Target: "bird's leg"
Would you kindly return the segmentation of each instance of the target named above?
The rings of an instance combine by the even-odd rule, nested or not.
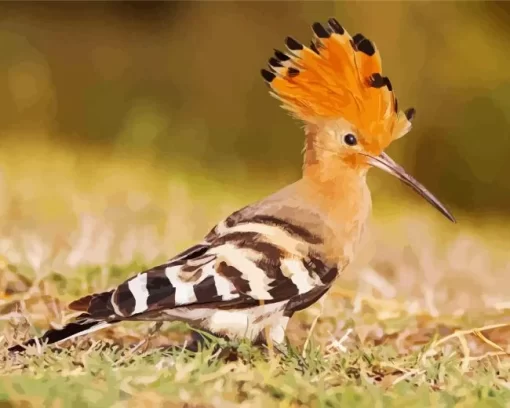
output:
[[[164,322],[162,321],[158,321],[150,328],[147,334],[145,345],[143,349],[143,352],[147,351],[148,347],[149,347],[150,341],[155,334],[159,331],[162,326]]]
[[[285,340],[278,342],[269,334],[268,336],[265,332],[270,332],[270,329],[266,329],[257,336],[253,343],[254,346],[262,347],[266,348],[270,357],[280,354],[284,356],[288,355],[288,349]]]
[[[150,328],[148,332],[148,337],[150,338],[158,331],[159,331],[162,326],[164,322],[162,321],[157,321],[155,325]]]
[[[276,352],[285,356],[288,354],[288,350],[285,335],[285,330],[289,320],[292,314],[287,314],[282,316],[279,320],[272,325],[265,328],[259,335],[254,342],[255,345],[263,345],[267,347],[271,356]]]

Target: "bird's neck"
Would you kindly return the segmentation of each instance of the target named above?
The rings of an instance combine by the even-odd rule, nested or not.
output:
[[[344,225],[359,221],[361,217],[367,218],[371,203],[371,199],[366,180],[366,171],[353,170],[338,160],[330,159],[332,160],[322,160],[312,163],[308,163],[304,165],[302,183],[306,193],[307,199],[313,201],[318,208],[334,221]]]
[[[344,254],[348,261],[352,260],[355,248],[361,237],[371,209],[371,196],[366,181],[366,170],[354,169],[350,167],[336,157],[323,152],[313,152],[314,160],[305,160],[303,171],[303,177],[300,183],[303,194],[308,203],[323,214],[328,228],[332,230],[334,234],[331,251],[337,251]]]

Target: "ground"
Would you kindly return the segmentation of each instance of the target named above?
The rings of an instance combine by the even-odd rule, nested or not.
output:
[[[22,152],[33,161],[19,162],[20,152],[1,149],[0,210],[0,407],[157,407],[289,407],[356,406],[365,407],[418,406],[508,406],[510,400],[509,317],[508,275],[510,268],[506,255],[509,242],[504,220],[486,217],[481,224],[478,218],[459,212],[459,225],[450,224],[428,206],[418,206],[410,194],[398,199],[412,203],[396,212],[395,203],[374,192],[374,215],[356,262],[344,272],[324,301],[295,316],[288,330],[290,347],[286,354],[254,348],[247,344],[213,344],[196,354],[174,347],[188,338],[189,328],[179,324],[165,324],[160,331],[149,337],[150,323],[124,323],[54,350],[32,348],[25,356],[7,356],[6,347],[53,326],[59,326],[72,317],[65,304],[79,296],[111,287],[129,275],[164,260],[202,237],[218,219],[282,183],[277,177],[255,184],[229,182],[221,184],[218,177],[208,181],[200,174],[182,176],[149,166],[150,160],[83,160],[55,147],[45,149],[39,146]]]

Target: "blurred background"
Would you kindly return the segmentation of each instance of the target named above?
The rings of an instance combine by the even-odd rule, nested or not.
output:
[[[198,239],[229,212],[300,178],[303,133],[270,96],[259,74],[276,47],[281,49],[288,34],[307,44],[311,36],[310,24],[335,16],[352,35],[361,32],[376,43],[382,55],[385,75],[390,77],[402,107],[417,108],[413,131],[390,147],[389,153],[440,198],[461,221],[455,227],[393,178],[374,170],[369,176],[374,198],[373,246],[359,261],[363,268],[370,262],[376,272],[346,275],[354,280],[364,279],[386,298],[417,293],[420,301],[433,312],[430,289],[439,304],[452,303],[450,310],[488,304],[483,296],[473,296],[473,288],[491,294],[491,305],[504,303],[507,289],[510,212],[510,2],[197,2],[25,2],[0,3],[0,256],[28,276],[66,275],[84,265],[98,267],[93,279],[72,288],[55,277],[52,285],[70,296],[105,287],[138,270],[136,265],[116,274],[104,265],[134,263],[153,264]]]

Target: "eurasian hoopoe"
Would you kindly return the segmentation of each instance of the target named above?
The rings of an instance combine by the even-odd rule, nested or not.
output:
[[[129,279],[113,290],[84,297],[71,303],[70,309],[83,312],[75,321],[58,330],[49,330],[40,338],[41,342],[54,343],[98,330],[124,320],[164,321],[180,320],[188,322],[195,327],[230,338],[246,338],[256,341],[271,340],[279,345],[284,342],[286,326],[292,315],[314,303],[326,293],[338,275],[352,260],[371,208],[371,198],[366,182],[367,172],[372,165],[391,173],[410,186],[452,221],[453,217],[438,200],[383,152],[390,143],[410,131],[414,109],[400,112],[389,79],[382,75],[380,56],[374,44],[360,33],[351,37],[335,19],[329,19],[327,27],[317,23],[313,24],[314,38],[308,48],[290,37],[286,39],[287,53],[276,50],[275,55],[269,61],[269,70],[262,69],[262,75],[274,96],[297,118],[304,122],[306,137],[302,178],[270,196],[235,212],[212,229],[201,242],[164,263]],[[22,351],[24,346],[14,346],[11,351]],[[32,338],[25,346],[36,343]]]

